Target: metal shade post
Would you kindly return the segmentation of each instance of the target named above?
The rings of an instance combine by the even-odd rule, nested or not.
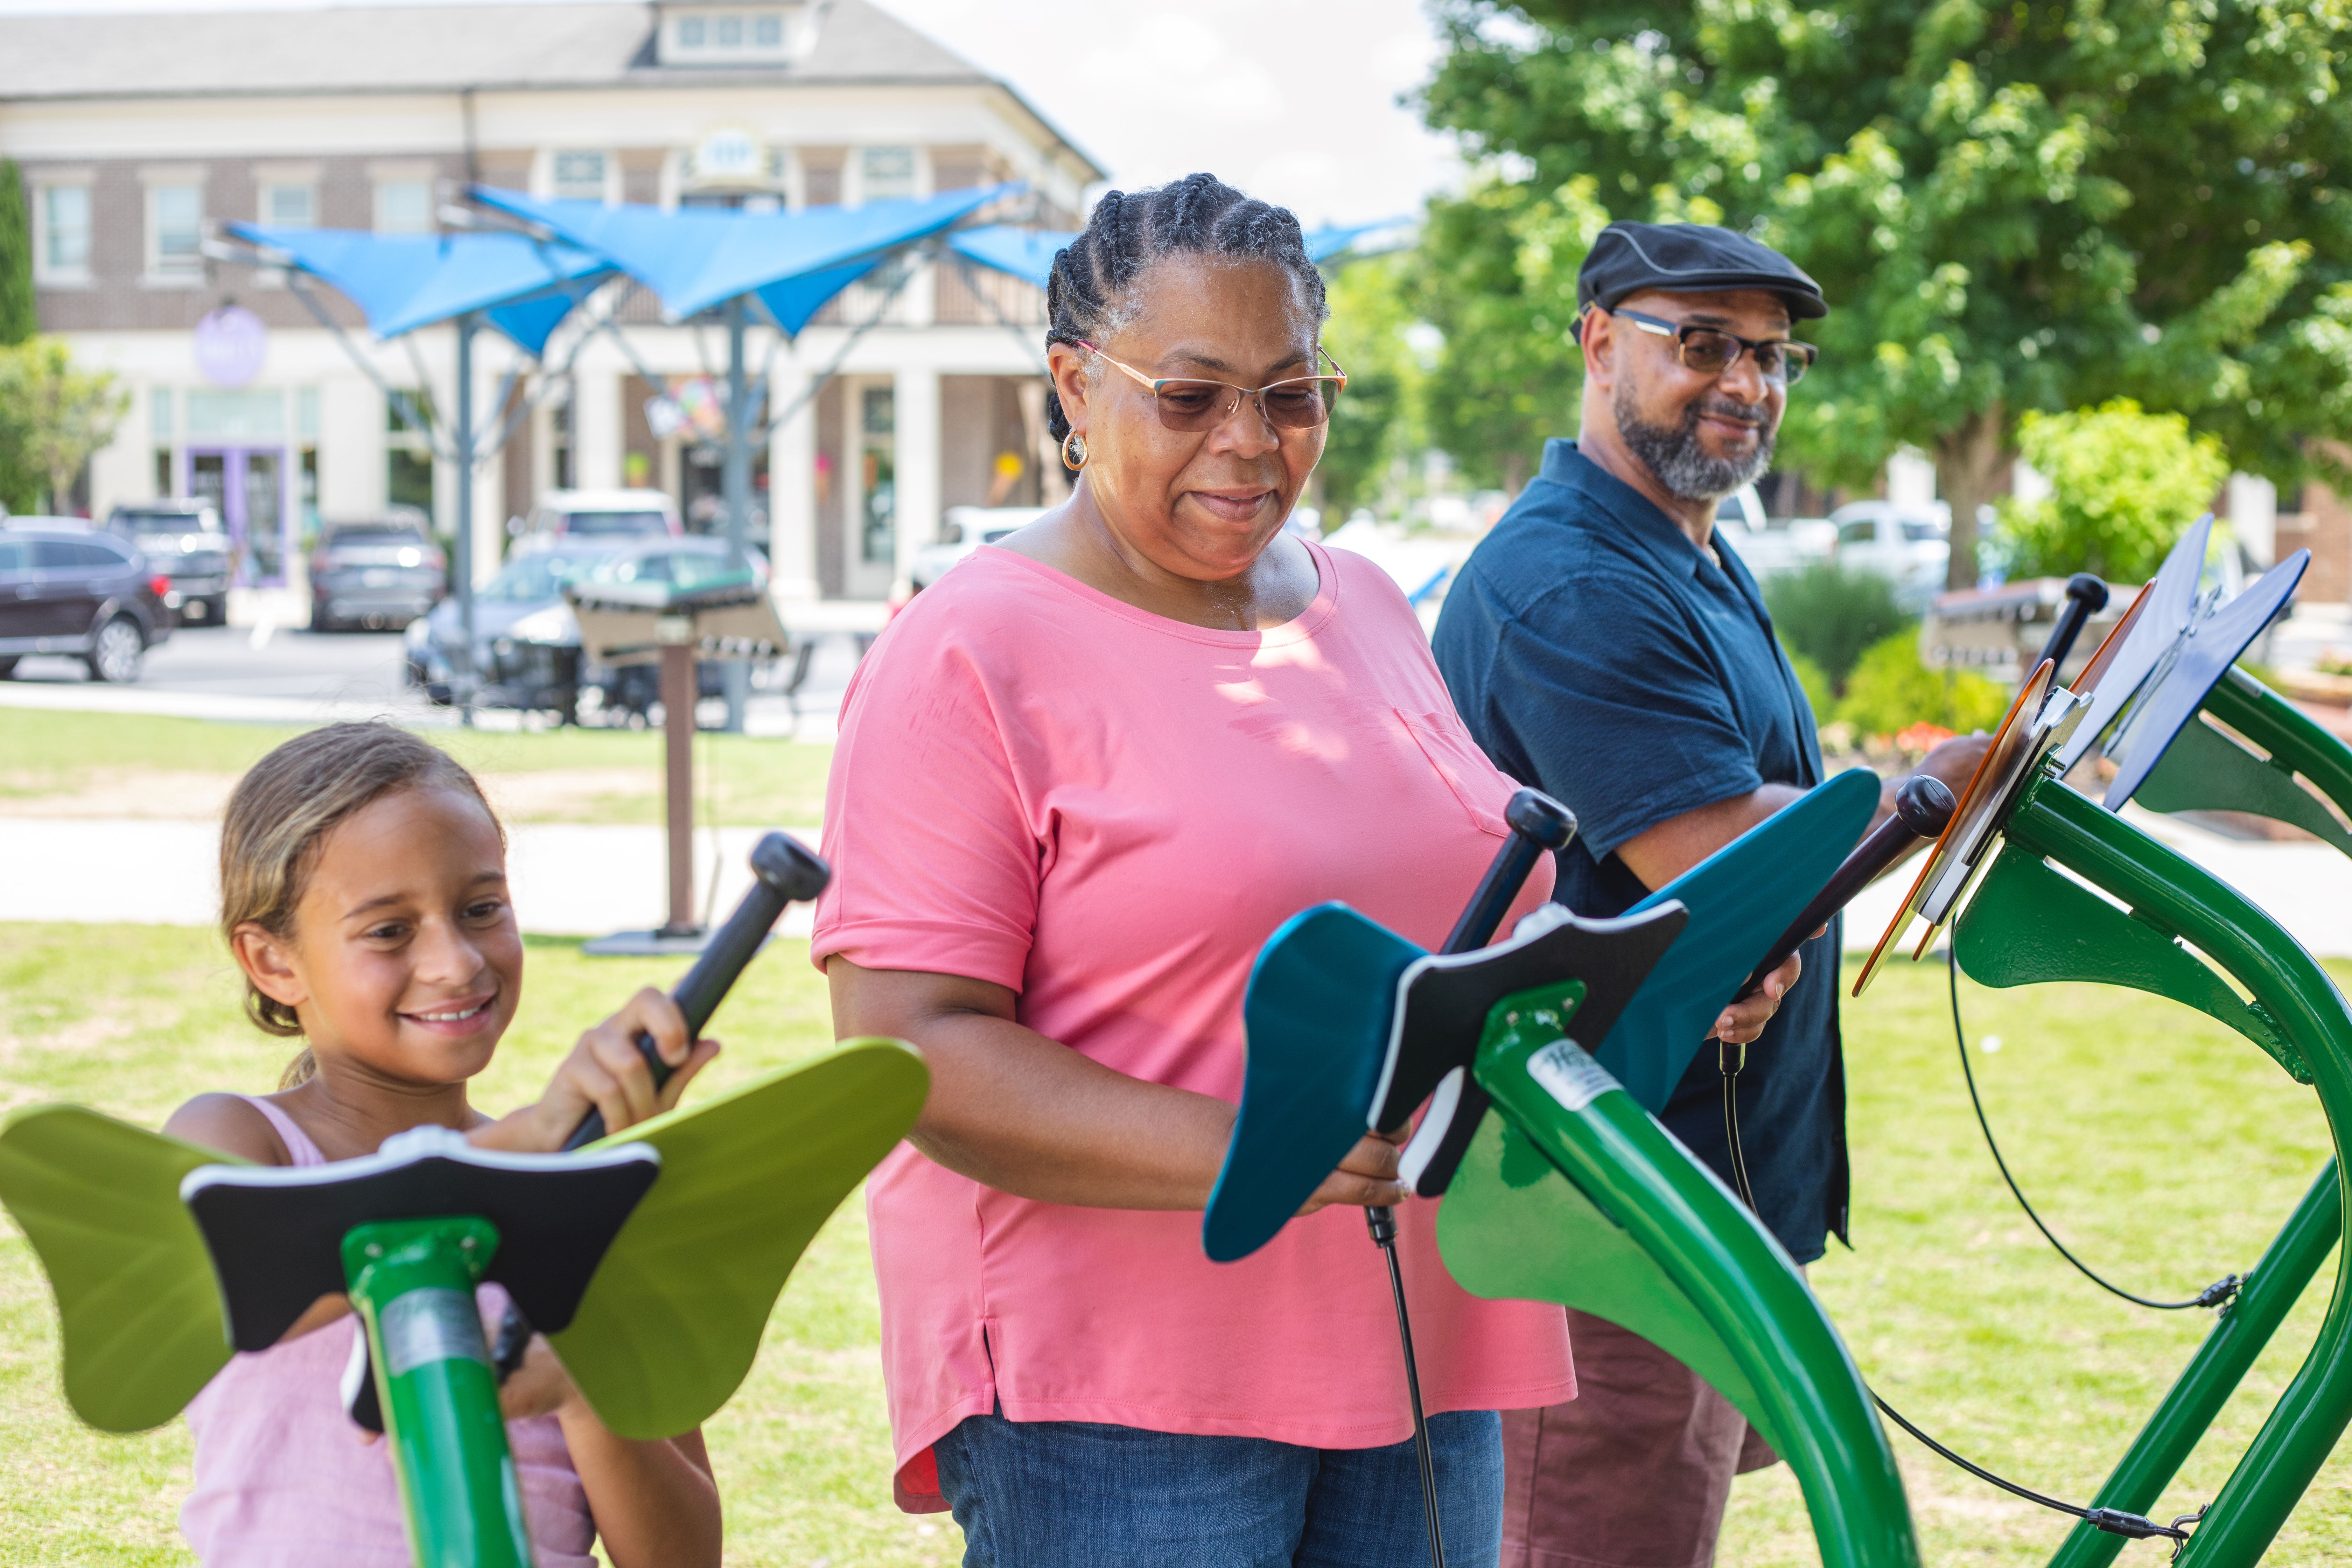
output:
[[[694,654],[694,624],[691,616],[664,616],[656,624],[656,636],[660,645],[659,682],[664,710],[667,872],[667,920],[657,934],[666,938],[692,938],[702,932],[695,918],[693,895],[691,748],[695,731],[698,680]]]
[[[472,391],[472,355],[474,336],[479,323],[479,313],[467,311],[456,319],[456,392],[453,430],[457,477],[456,509],[456,561],[451,575],[458,603],[461,637],[456,671],[456,695],[462,724],[473,724],[472,704],[478,689],[476,663],[476,616],[473,574],[473,489],[476,441]]]
[[[723,486],[727,514],[728,566],[730,573],[746,572],[751,458],[750,442],[755,414],[751,407],[746,372],[746,301],[740,294],[725,304],[729,351],[726,449],[724,454]],[[730,660],[722,671],[727,709],[726,730],[740,733],[744,726],[750,672],[747,663]]]

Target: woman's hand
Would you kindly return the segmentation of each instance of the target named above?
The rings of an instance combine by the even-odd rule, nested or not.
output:
[[[1330,1205],[1381,1206],[1397,1205],[1412,1194],[1397,1180],[1401,1147],[1409,1139],[1412,1130],[1409,1126],[1391,1135],[1368,1131],[1297,1212],[1301,1217]]]
[[[1761,989],[1753,995],[1728,1005],[1719,1016],[1708,1037],[1732,1044],[1748,1044],[1757,1038],[1777,1010],[1780,1001],[1796,982],[1801,971],[1801,955],[1793,952],[1787,961],[1766,976]]]
[[[583,1035],[538,1101],[474,1131],[469,1137],[477,1145],[521,1152],[558,1152],[592,1109],[602,1112],[607,1132],[616,1131],[674,1107],[689,1081],[720,1051],[716,1039],[688,1040],[684,1019],[672,998],[648,986],[639,991],[613,1016]],[[657,1091],[634,1040],[640,1033],[650,1037],[672,1076]]]

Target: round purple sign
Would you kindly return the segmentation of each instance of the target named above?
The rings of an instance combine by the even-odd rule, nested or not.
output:
[[[201,317],[194,331],[194,359],[200,374],[215,387],[236,388],[248,384],[260,372],[268,351],[268,331],[262,320],[251,310],[237,305],[222,305]]]

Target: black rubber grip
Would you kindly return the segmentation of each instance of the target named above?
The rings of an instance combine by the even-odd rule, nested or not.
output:
[[[2042,648],[2028,670],[2035,669],[2044,661],[2062,666],[2091,616],[2105,606],[2110,597],[2106,584],[2099,578],[2090,574],[2077,574],[2069,578],[2065,590],[2066,601]]]
[[[1565,847],[1577,831],[1576,816],[1565,805],[1537,790],[1524,787],[1514,795],[1504,813],[1512,833],[1494,858],[1440,952],[1450,954],[1470,952],[1487,945],[1543,853]]]
[[[1914,774],[1898,791],[1895,813],[1865,837],[1768,952],[1740,988],[1736,999],[1745,999],[1759,992],[1765,979],[1871,881],[1891,868],[1920,840],[1941,835],[1957,805],[1948,786],[1928,774]]]

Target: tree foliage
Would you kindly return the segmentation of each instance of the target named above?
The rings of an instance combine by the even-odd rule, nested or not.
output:
[[[32,266],[33,257],[24,184],[18,166],[13,159],[0,159],[0,348],[19,343],[33,336],[37,330]]]
[[[1330,319],[1324,336],[1325,346],[1348,374],[1348,384],[1328,427],[1324,452],[1316,472],[1328,531],[1360,506],[1370,506],[1379,497],[1396,460],[1420,448],[1423,369],[1409,333],[1415,323],[1407,292],[1409,258],[1400,252],[1346,262],[1329,283]]]
[[[2352,435],[2352,129],[2334,66],[2352,44],[2352,5],[2263,0],[1941,0],[1917,5],[1793,0],[1436,0],[1450,50],[1425,92],[1427,116],[1508,177],[1431,214],[1432,276],[1462,287],[1502,286],[1505,304],[1458,306],[1562,326],[1575,260],[1528,258],[1529,210],[1602,203],[1609,216],[1737,225],[1790,255],[1822,282],[1833,310],[1805,333],[1823,345],[1822,363],[1789,405],[1783,450],[1825,482],[1858,483],[1906,442],[1930,452],[1954,517],[1954,584],[1972,580],[1975,517],[2009,458],[2019,417],[2134,396],[2221,437],[2242,465],[2289,482],[2326,455],[2312,439]],[[1475,356],[1449,368],[1449,398],[1524,398],[1522,370],[1507,363],[1482,387],[1456,379],[1481,368]],[[1556,353],[1557,334],[1528,333],[1528,352]]]
[[[2192,520],[2207,508],[2231,468],[2215,437],[2192,437],[2184,416],[2145,414],[2132,399],[2116,399],[2098,408],[2050,416],[2030,411],[2021,421],[2017,437],[2023,457],[2051,485],[2050,494],[2032,502],[2003,501],[1998,550],[2011,576],[2060,575],[2085,570],[2121,583],[2147,582]]]
[[[110,442],[131,402],[111,372],[79,370],[62,339],[37,337],[0,351],[0,478],[14,492],[1,497],[12,510],[37,510],[39,490],[46,489],[47,508],[60,512],[67,508],[76,479],[92,454]]]

